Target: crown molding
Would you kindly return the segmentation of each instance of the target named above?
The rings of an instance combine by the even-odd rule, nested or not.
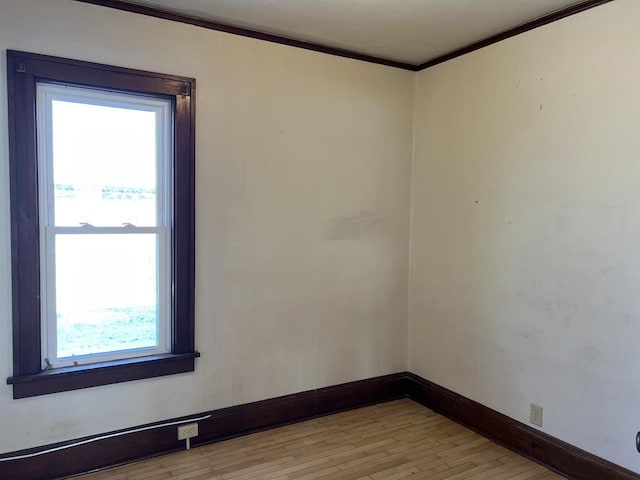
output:
[[[464,55],[488,46],[557,21],[593,8],[610,2],[615,0],[588,0],[580,3],[552,13],[521,25],[486,38],[442,55],[415,66],[415,71],[420,71]]]
[[[353,51],[295,39],[217,22],[199,17],[169,11],[143,5],[135,4],[119,0],[76,0],[76,1],[153,17],[182,23],[222,32],[294,47],[367,62],[406,70],[415,71],[416,65],[360,53]]]
[[[187,24],[227,33],[318,52],[411,71],[420,71],[529,31],[615,0],[587,0],[486,38],[434,58],[426,60],[419,64],[413,64],[360,53],[350,50],[332,47],[326,45],[294,39],[213,21],[199,17],[132,3],[121,0],[76,0],[76,1],[153,17]]]

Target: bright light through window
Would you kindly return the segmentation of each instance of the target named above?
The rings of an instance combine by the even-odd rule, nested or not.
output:
[[[54,100],[52,104],[53,150],[53,179],[55,194],[55,225],[76,226],[82,221],[97,226],[119,226],[124,222],[139,226],[153,226],[157,223],[156,193],[157,186],[156,169],[156,116],[154,112]]]
[[[38,85],[38,120],[41,131],[50,133],[39,138],[41,229],[41,244],[45,246],[42,257],[42,280],[43,356],[55,366],[61,366],[170,352],[170,207],[170,199],[171,111],[171,102],[154,98],[49,84]]]
[[[122,350],[158,347],[157,256],[156,235],[106,235],[57,235],[55,248],[56,268],[56,308],[58,357],[61,358]]]

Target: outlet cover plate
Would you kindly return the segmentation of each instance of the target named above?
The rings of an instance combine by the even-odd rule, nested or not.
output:
[[[192,438],[198,436],[198,423],[185,424],[187,425],[178,426],[178,440],[184,440],[188,438]]]
[[[530,418],[530,422],[533,424],[539,426],[537,427],[542,427],[543,413],[543,407],[539,405],[531,403]]]

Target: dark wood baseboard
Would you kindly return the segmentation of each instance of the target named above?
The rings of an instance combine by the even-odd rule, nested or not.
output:
[[[409,372],[407,384],[407,394],[413,400],[477,432],[482,435],[571,479],[578,480],[639,480],[640,475],[628,470],[510,418],[489,408]]]
[[[0,478],[4,480],[33,480],[52,479],[96,470],[183,449],[185,441],[177,441],[177,425],[158,426],[209,415],[206,419],[198,420],[199,434],[191,444],[195,446],[220,441],[254,432],[309,419],[341,411],[393,400],[407,396],[413,400],[468,427],[486,437],[571,479],[578,480],[639,480],[639,475],[512,419],[489,408],[411,373],[403,372],[394,374],[322,388],[146,425],[128,429],[1,455],[0,459],[39,452],[76,443],[87,442],[76,446],[29,458],[0,462]]]
[[[130,433],[126,432],[207,415],[211,417],[199,421],[199,435],[191,442],[194,446],[223,440],[274,427],[346,410],[406,397],[407,373],[394,374],[317,389],[285,396],[222,409],[123,430],[1,455],[0,459],[29,454],[81,442],[87,443],[41,455],[23,459],[0,462],[0,478],[4,480],[25,480],[52,479],[87,472],[173,451],[184,449],[184,441],[177,441],[177,429],[175,425],[158,427]],[[97,439],[106,435],[117,435],[110,438]]]

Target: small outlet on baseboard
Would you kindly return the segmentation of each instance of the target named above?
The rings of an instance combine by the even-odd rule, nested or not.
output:
[[[543,407],[539,405],[531,403],[530,412],[530,422],[538,427],[542,427],[543,415]]]
[[[192,438],[198,436],[198,423],[185,424],[187,425],[178,426],[178,440],[183,440]]]

